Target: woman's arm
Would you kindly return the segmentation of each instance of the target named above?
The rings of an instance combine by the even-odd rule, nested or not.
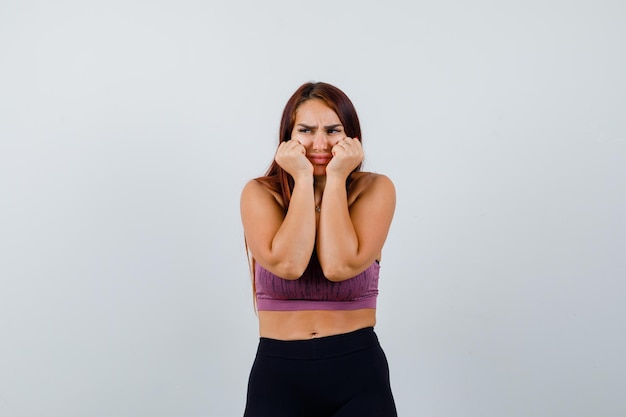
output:
[[[312,166],[302,152],[304,148],[299,144],[291,141],[281,144],[276,155],[276,161],[293,177],[295,182],[289,206],[286,213],[272,192],[258,181],[250,181],[243,189],[240,202],[241,216],[246,240],[253,258],[263,267],[277,276],[287,279],[297,279],[303,274],[309,262],[315,244],[316,224]]]
[[[390,227],[395,209],[395,189],[390,179],[384,175],[368,174],[358,180],[364,182],[353,203],[348,207],[348,198],[345,185],[345,180],[338,176],[328,176],[324,193],[323,208],[321,212],[317,238],[317,252],[320,263],[326,277],[333,281],[341,281],[353,277],[367,268],[379,257]],[[354,183],[355,188],[360,186]]]

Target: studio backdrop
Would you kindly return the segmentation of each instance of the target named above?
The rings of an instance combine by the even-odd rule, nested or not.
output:
[[[397,189],[397,210],[382,258],[377,332],[387,355],[399,414],[404,417],[616,417],[626,415],[624,384],[626,260],[626,59],[624,50],[626,3],[606,0],[504,2],[500,1],[227,1],[163,0],[62,1],[4,0],[0,2],[0,417],[198,417],[242,416],[248,376],[259,336],[239,214],[239,195],[245,182],[266,172],[276,150],[281,109],[294,90],[306,81],[325,81],[340,87],[353,100],[363,125],[364,169],[390,176]]]

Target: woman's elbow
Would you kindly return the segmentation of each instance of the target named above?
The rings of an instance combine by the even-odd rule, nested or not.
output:
[[[281,278],[288,280],[295,280],[303,276],[307,266],[297,262],[283,262],[276,266],[272,272],[273,273]]]
[[[333,267],[322,268],[324,275],[329,281],[334,282],[339,282],[344,281],[353,277],[356,275],[351,268],[343,266],[337,265],[339,266]]]

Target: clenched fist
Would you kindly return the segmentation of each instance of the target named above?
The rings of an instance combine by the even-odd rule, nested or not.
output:
[[[301,143],[296,140],[289,140],[280,144],[275,156],[276,163],[295,179],[302,177],[311,177],[313,174],[313,166],[306,156],[306,149]]]
[[[345,178],[363,161],[364,155],[361,143],[358,139],[346,137],[335,144],[331,151],[333,157],[326,169],[327,175],[333,174],[341,176]]]

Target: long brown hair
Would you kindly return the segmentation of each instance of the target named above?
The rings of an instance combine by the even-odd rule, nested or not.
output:
[[[362,142],[362,137],[359,119],[355,108],[348,96],[338,88],[330,84],[322,82],[309,82],[300,86],[288,100],[282,114],[279,132],[279,144],[291,140],[291,134],[294,127],[297,109],[305,102],[312,99],[317,99],[322,101],[337,114],[347,137],[356,138]],[[273,160],[265,175],[254,179],[283,197],[282,198],[284,212],[288,209],[294,185],[294,179]],[[251,271],[253,287],[253,297],[255,292],[255,260],[251,255],[246,241],[246,250]],[[360,171],[361,163],[352,171],[355,172]],[[346,187],[349,186],[351,175],[346,182]]]

